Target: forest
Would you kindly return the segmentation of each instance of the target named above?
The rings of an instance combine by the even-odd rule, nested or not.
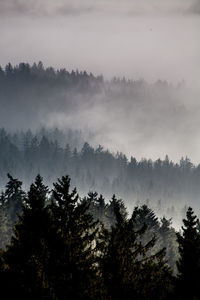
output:
[[[81,198],[75,188],[71,188],[69,175],[63,176],[53,184],[53,189],[49,189],[44,183],[42,176],[38,174],[26,193],[22,188],[22,182],[8,174],[8,181],[4,190],[1,195],[0,216],[0,269],[1,293],[7,295],[7,300],[16,297],[22,299],[120,299],[198,299],[200,295],[198,279],[200,275],[200,224],[192,208],[188,208],[183,222],[182,231],[177,232],[172,228],[170,220],[163,218],[159,220],[153,211],[146,205],[135,207],[129,216],[124,202],[113,195],[111,200],[106,205],[104,197],[95,192],[89,192],[87,196]]]
[[[184,82],[174,85],[160,80],[151,84],[141,80],[132,80],[115,78],[108,80],[84,71],[68,71],[64,69],[56,70],[51,67],[46,68],[40,63],[31,65],[25,62],[13,67],[9,62],[4,68],[0,67],[0,117],[1,121],[0,138],[0,271],[1,292],[8,298],[61,300],[68,299],[132,300],[200,299],[200,292],[198,280],[200,273],[200,224],[199,219],[200,165],[192,163],[188,156],[180,157],[177,162],[170,158],[170,153],[163,158],[149,159],[141,155],[148,152],[148,141],[154,146],[151,153],[157,154],[157,140],[160,135],[176,149],[174,127],[180,135],[185,132],[184,118],[189,114],[184,104],[185,90]],[[130,151],[116,151],[117,147],[123,144],[125,140],[130,140]],[[184,147],[190,146],[189,142],[184,140]]]
[[[100,145],[95,148],[85,142],[85,138],[81,131],[75,131],[70,129],[63,131],[56,129],[47,129],[43,128],[34,132],[30,130],[24,131],[9,132],[2,128],[0,132],[0,184],[3,189],[7,179],[6,174],[9,173],[23,181],[26,190],[34,177],[39,173],[45,178],[45,183],[51,186],[55,180],[65,174],[70,174],[72,181],[72,185],[78,187],[80,195],[84,195],[91,191],[96,191],[101,194],[102,192],[107,200],[115,193],[120,198],[124,199],[126,206],[131,210],[136,206],[146,204],[154,210],[160,217],[165,216],[172,219],[176,227],[180,225],[181,220],[185,214],[188,204],[195,208],[194,209],[198,210],[199,197],[200,191],[200,165],[194,166],[188,158],[181,158],[179,163],[174,163],[166,156],[165,160],[158,159],[155,161],[144,159],[138,161],[132,155],[129,160],[124,154],[119,152],[115,153],[106,150]]]
[[[109,80],[100,75],[95,75],[85,71],[61,69],[57,70],[51,67],[46,67],[41,62],[32,64],[24,63],[14,66],[10,64],[0,68],[0,111],[1,127],[12,130],[31,129],[36,130],[41,127],[80,130],[84,133],[85,141],[96,147],[100,144],[112,151],[118,151],[139,157],[150,157],[156,159],[160,156],[160,149],[163,149],[162,158],[167,154],[174,159],[174,152],[179,153],[176,160],[191,152],[191,144],[198,133],[198,124],[197,107],[194,100],[199,97],[183,82],[175,84],[166,81],[158,80],[150,84],[142,79],[113,78]],[[189,129],[191,133],[187,135],[187,144],[184,140],[185,134]],[[191,107],[187,106],[190,99]],[[193,121],[188,124],[187,119]]]

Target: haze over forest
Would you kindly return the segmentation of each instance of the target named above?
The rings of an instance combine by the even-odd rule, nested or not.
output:
[[[33,91],[29,94],[23,94],[24,88],[18,92],[21,98],[15,111],[17,104],[8,110],[9,118],[2,107],[1,111],[1,125],[10,128],[34,128],[42,125],[48,126],[69,127],[92,133],[93,137],[91,141],[93,145],[103,144],[107,148],[116,151],[122,151],[129,156],[134,155],[138,160],[142,157],[156,159],[160,157],[164,159],[166,154],[175,161],[186,155],[195,163],[199,163],[199,117],[200,113],[199,104],[199,90],[200,66],[199,55],[200,49],[199,32],[200,22],[199,18],[200,6],[198,0],[190,0],[160,1],[156,0],[144,1],[129,0],[121,1],[79,1],[48,0],[27,1],[1,0],[0,5],[0,32],[1,36],[0,45],[1,52],[0,65],[4,68],[10,61],[14,67],[21,62],[32,63],[42,61],[45,67],[53,66],[56,70],[65,68],[70,73],[77,70],[91,72],[96,76],[103,75],[105,83],[100,84],[98,91],[93,92],[92,97],[73,90],[73,96],[69,97],[67,86],[61,89],[46,86],[41,87],[43,94]],[[146,81],[144,88],[138,90],[119,84],[107,84],[114,77],[125,78],[134,82]],[[64,109],[59,98],[68,99]],[[185,82],[181,89],[177,89],[177,84]],[[168,84],[153,84],[159,80]],[[22,105],[22,97],[28,105]],[[109,95],[108,91],[109,87],[112,91]],[[31,105],[36,101],[37,105]]]
[[[197,208],[198,198],[198,171],[200,147],[200,106],[199,102],[200,90],[199,80],[200,76],[199,59],[200,44],[198,36],[200,6],[198,0],[184,1],[128,1],[94,1],[88,0],[84,2],[78,1],[36,1],[0,1],[0,31],[1,35],[0,46],[1,51],[0,66],[0,127],[6,129],[1,131],[1,145],[7,135],[7,147],[16,147],[19,156],[12,158],[16,162],[5,164],[6,156],[2,154],[2,177],[1,187],[5,185],[7,171],[21,178],[27,186],[39,170],[49,185],[66,170],[61,167],[67,143],[69,145],[72,157],[75,146],[80,155],[85,142],[89,143],[90,150],[95,153],[99,148],[105,157],[107,151],[111,160],[116,160],[117,167],[113,169],[109,163],[112,173],[104,175],[105,169],[96,178],[93,173],[95,169],[90,162],[86,175],[77,177],[73,162],[69,170],[73,180],[84,194],[90,189],[105,190],[108,197],[114,192],[118,192],[120,197],[125,197],[128,204],[144,203],[148,198],[155,208],[159,200],[165,204],[165,211],[177,205],[181,208],[192,202]],[[41,154],[40,145],[42,138],[42,131],[48,143],[59,143],[48,147],[52,150],[61,149],[57,163],[61,166],[52,173],[41,159],[33,167],[26,163],[26,149],[37,147],[37,155]],[[138,182],[134,192],[132,187],[128,193],[125,188],[116,190],[117,181],[125,182],[126,173],[117,162],[121,156],[125,168],[134,161],[144,166],[146,180],[141,181],[137,175]],[[156,178],[161,175],[151,175],[158,161],[166,162],[166,154],[168,160],[173,166],[171,171],[176,178],[176,189],[166,176],[162,176],[162,185]],[[180,171],[185,163],[187,171],[184,180],[176,169]],[[95,178],[95,184],[83,176]],[[106,179],[110,187],[105,189]],[[34,158],[29,154],[30,162]],[[93,165],[99,165],[94,159]],[[20,162],[24,167],[19,169]],[[55,138],[56,127],[58,136]]]
[[[56,300],[70,299],[85,300],[189,300],[200,299],[200,112],[200,0],[25,0],[0,0],[0,278],[1,288],[0,297],[5,299]]]
[[[199,196],[199,164],[193,165],[188,157],[183,157],[195,144],[189,144],[187,140],[189,125],[193,127],[197,126],[193,111],[188,110],[187,103],[183,101],[188,91],[184,83],[175,85],[159,80],[151,85],[143,80],[136,81],[114,78],[109,81],[104,80],[102,76],[95,76],[85,71],[75,71],[69,72],[65,69],[55,70],[51,67],[46,69],[40,62],[31,66],[25,62],[15,66],[8,63],[4,69],[0,68],[0,101],[2,108],[0,115],[2,124],[5,128],[0,129],[1,156],[1,187],[5,185],[7,172],[18,178],[22,179],[27,189],[33,177],[39,173],[43,176],[48,185],[64,174],[70,174],[74,186],[78,187],[81,194],[85,195],[89,191],[96,191],[104,194],[108,201],[114,193],[123,199],[130,210],[136,205],[148,204],[161,216],[176,217],[174,224],[179,225],[186,208],[190,204],[198,210]],[[165,156],[160,160],[160,151],[167,151]],[[179,158],[178,163],[171,161],[171,157]],[[196,140],[195,133],[190,139]]]
[[[5,70],[1,67],[0,82],[1,86],[0,101],[2,108],[0,112],[1,126],[12,130],[31,129],[36,130],[42,127],[81,130],[83,138],[94,146],[102,145],[112,151],[121,151],[129,157],[133,156],[139,159],[143,158],[162,159],[167,155],[176,162],[180,160],[182,156],[188,156],[195,163],[199,163],[199,131],[200,109],[198,101],[198,91],[188,87],[186,83],[182,81],[174,85],[159,79],[154,83],[149,83],[142,79],[138,80],[131,80],[123,78],[114,78],[108,81],[101,76],[96,76],[85,71],[69,71],[65,69],[54,70],[52,67],[44,68],[43,64],[40,62],[31,66],[25,62],[15,66],[7,63]]]

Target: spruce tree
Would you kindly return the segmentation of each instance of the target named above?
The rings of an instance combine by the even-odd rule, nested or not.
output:
[[[158,230],[159,226],[158,218],[156,216],[153,210],[146,205],[142,205],[141,207],[135,207],[133,214],[137,224],[138,224],[138,227],[142,227],[140,226],[145,223],[150,230],[154,231]]]
[[[178,295],[183,299],[200,299],[200,287],[199,283],[200,273],[200,234],[198,228],[198,220],[192,208],[190,206],[186,213],[186,219],[183,219],[182,234],[178,232],[177,236],[179,245],[179,251],[180,257],[177,263],[178,272],[179,272],[177,281],[178,287]]]
[[[177,261],[179,257],[178,254],[178,246],[176,233],[175,229],[171,226],[172,222],[171,219],[167,219],[164,217],[160,219],[159,238],[159,246],[161,247],[165,247],[166,249],[166,256],[167,262],[175,274],[177,273],[176,261]]]
[[[5,194],[3,191],[0,196],[0,249],[5,249],[6,245],[8,245],[9,244],[12,233],[12,226],[11,217],[9,213],[8,214],[8,209],[6,203],[6,199]]]
[[[17,179],[13,178],[10,174],[7,174],[7,175],[9,179],[8,183],[6,184],[6,188],[5,192],[2,192],[0,198],[0,248],[4,249],[6,245],[8,245],[10,241],[12,234],[12,230],[14,225],[18,218],[18,216],[21,212],[24,198],[25,197],[25,193],[22,189],[22,182]]]
[[[46,275],[48,256],[48,247],[47,249],[49,232],[51,227],[51,222],[50,215],[46,206],[48,188],[43,183],[42,178],[38,175],[34,183],[30,185],[30,189],[22,207],[22,213],[14,229],[14,235],[12,238],[11,243],[8,247],[4,255],[10,280],[9,285],[13,294],[20,299],[40,299],[44,296],[50,294],[50,288],[47,279],[47,273]]]
[[[88,212],[89,207],[85,200],[81,202],[75,188],[70,193],[70,179],[68,176],[64,176],[54,184],[53,195],[53,201],[51,205],[51,209],[55,227],[54,228],[54,233],[55,237],[52,241],[51,247],[55,250],[51,252],[50,263],[52,267],[50,271],[51,272],[51,281],[54,287],[57,299],[97,299],[97,272],[96,255],[97,251],[95,238],[97,233],[96,222],[93,221],[93,217]]]
[[[117,200],[114,198],[112,202],[114,210],[116,222],[110,231],[103,229],[102,238],[104,241],[100,259],[100,265],[106,288],[107,289],[108,299],[113,299],[118,300],[125,299],[129,300],[130,299],[167,299],[172,287],[172,278],[171,273],[164,260],[165,250],[163,249],[155,254],[147,256],[148,251],[155,245],[155,237],[151,238],[147,243],[142,243],[142,237],[146,230],[146,225],[143,225],[137,230],[135,215],[128,219],[121,201]]]

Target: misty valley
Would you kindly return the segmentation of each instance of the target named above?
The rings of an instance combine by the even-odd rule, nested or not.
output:
[[[192,142],[197,139],[198,123],[196,114],[192,122],[193,133],[187,142],[184,134],[188,132],[188,123],[183,121],[192,116],[197,107],[195,102],[190,110],[186,103],[189,91],[183,81],[176,85],[160,80],[151,84],[143,80],[131,80],[116,78],[107,81],[102,75],[96,77],[91,73],[62,69],[46,68],[40,63],[31,65],[25,62],[13,67],[9,62],[5,68],[0,67],[0,186],[0,282],[2,295],[6,295],[5,299],[50,299],[54,300],[69,299],[131,300],[200,299],[199,279],[200,275],[200,157],[198,151],[191,152]],[[186,153],[193,153],[196,160],[193,164]],[[159,153],[165,153],[163,159]]]

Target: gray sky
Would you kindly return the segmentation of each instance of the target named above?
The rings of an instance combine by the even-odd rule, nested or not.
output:
[[[121,107],[115,109],[115,114],[111,114],[106,107],[96,107],[92,110],[79,111],[82,127],[93,127],[97,133],[96,140],[114,150],[121,150],[129,154],[136,153],[138,157],[143,156],[155,158],[169,154],[171,158],[176,160],[183,155],[189,155],[195,162],[199,162],[200,140],[199,128],[200,124],[200,107],[199,103],[200,75],[200,0],[65,0],[0,0],[0,66],[9,63],[17,64],[22,61],[31,63],[42,60],[45,66],[52,66],[59,68],[86,70],[95,74],[103,74],[107,79],[116,76],[123,76],[136,80],[142,78],[150,82],[155,82],[158,78],[176,83],[184,79],[189,89],[182,96],[181,100],[186,112],[180,112],[178,104],[171,104],[173,114],[167,107],[167,114],[164,109],[160,110],[158,103],[154,102],[155,108],[147,106],[133,118],[130,111],[129,117],[121,112]],[[65,125],[65,116],[58,115],[54,119]],[[54,124],[53,111],[51,117],[47,122]],[[119,118],[118,127],[115,125],[116,113]],[[90,119],[95,110],[97,113],[95,119]]]
[[[97,74],[101,73],[109,78],[115,75],[124,76],[131,78],[144,78],[152,82],[158,78],[176,82],[183,79],[193,83],[199,84],[200,72],[200,41],[199,37],[200,19],[200,0],[194,0],[108,0],[29,0],[0,0],[0,64],[4,65],[9,61],[15,64],[24,61],[32,62],[42,60],[46,66],[65,67],[69,69],[86,69]]]

